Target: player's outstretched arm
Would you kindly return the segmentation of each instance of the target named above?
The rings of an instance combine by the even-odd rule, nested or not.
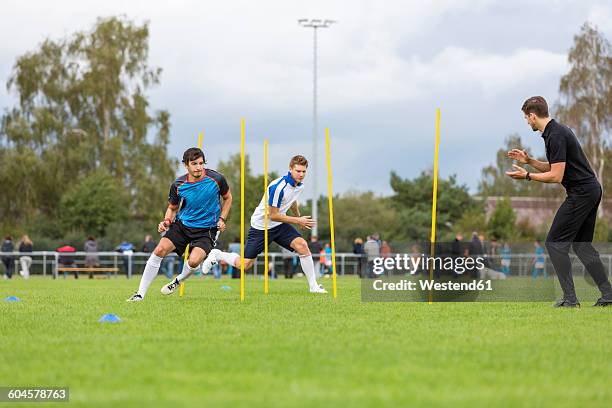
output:
[[[230,191],[228,190],[226,194],[222,196],[223,200],[223,204],[221,210],[219,223],[218,221],[218,227],[219,231],[223,232],[225,229],[226,225],[226,221],[230,211],[232,200],[232,196]]]
[[[300,217],[301,215],[299,209],[299,205],[296,199],[292,205],[290,208],[290,209],[292,213],[295,217]]]
[[[285,214],[280,213],[279,208],[271,206],[269,207],[270,217],[271,221],[287,223],[293,224],[303,228],[310,229],[316,224],[316,221],[311,218],[311,216],[301,216],[297,217],[293,216],[289,216]]]

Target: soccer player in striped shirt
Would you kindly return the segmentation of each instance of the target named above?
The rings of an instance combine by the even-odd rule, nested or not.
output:
[[[310,230],[317,222],[309,216],[301,216],[299,211],[298,200],[304,189],[303,181],[306,175],[308,161],[303,156],[297,155],[292,158],[289,165],[289,171],[286,175],[271,182],[268,188],[268,199],[269,217],[268,228],[269,240],[291,251],[298,253],[302,269],[307,277],[310,293],[328,293],[325,289],[317,283],[315,273],[313,260],[306,241],[294,227],[294,225]],[[264,249],[264,225],[265,195],[252,215],[251,222],[244,253],[244,262],[245,270],[252,266],[256,258]],[[223,261],[239,269],[241,264],[239,254],[224,252],[214,248],[204,262],[202,267],[203,273],[208,273],[213,265],[219,261]],[[293,216],[286,215],[290,209]]]

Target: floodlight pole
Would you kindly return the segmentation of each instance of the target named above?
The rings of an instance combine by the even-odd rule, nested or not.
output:
[[[337,21],[326,19],[299,19],[298,24],[305,28],[313,28],[313,127],[312,131],[313,143],[313,153],[310,168],[312,173],[311,177],[313,189],[312,210],[312,218],[318,221],[318,185],[317,180],[318,160],[318,117],[317,104],[318,64],[317,52],[318,48],[317,33],[319,28],[328,28]],[[318,236],[318,223],[313,226],[311,236]]]

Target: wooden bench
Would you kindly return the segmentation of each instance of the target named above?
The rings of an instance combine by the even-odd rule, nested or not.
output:
[[[63,271],[65,279],[67,273],[74,273],[76,278],[78,278],[78,273],[81,272],[85,273],[89,273],[91,279],[93,278],[93,274],[98,272],[107,274],[107,277],[110,277],[110,273],[118,274],[119,268],[115,267],[58,267],[57,270],[58,274]]]

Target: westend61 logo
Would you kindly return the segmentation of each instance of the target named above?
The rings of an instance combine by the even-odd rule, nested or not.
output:
[[[420,256],[413,256],[406,254],[396,254],[395,257],[377,257],[373,259],[372,272],[376,275],[381,275],[386,272],[405,272],[414,275],[421,271],[434,270],[438,271],[451,272],[460,275],[468,271],[477,270],[479,271],[485,269],[485,261],[483,257],[432,257],[424,255]]]
[[[475,301],[485,293],[492,294],[495,290],[492,280],[506,280],[506,275],[493,269],[491,261],[485,255],[465,256],[448,255],[444,253],[434,256],[421,253],[401,254],[386,257],[382,256],[371,257],[368,261],[367,268],[362,280],[362,301]]]

